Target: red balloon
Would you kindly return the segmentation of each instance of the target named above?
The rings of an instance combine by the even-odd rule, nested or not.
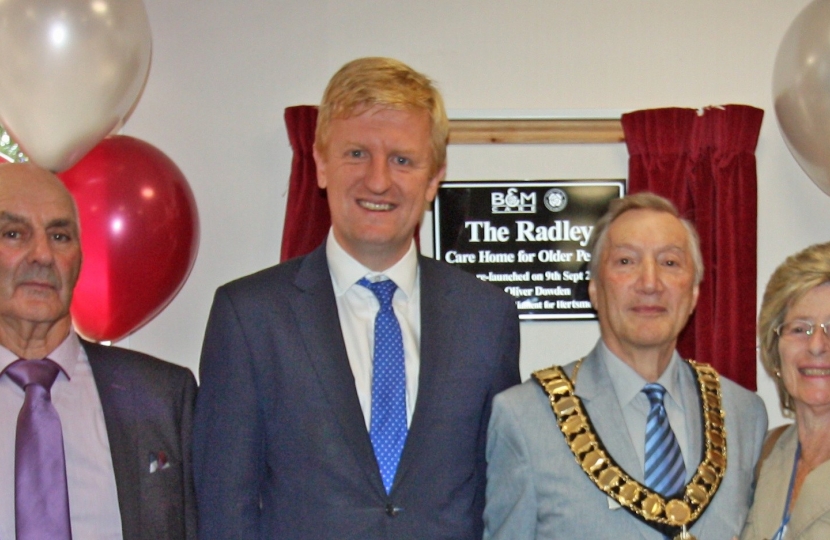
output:
[[[184,176],[172,160],[154,146],[133,137],[117,135],[103,140],[75,165],[59,175],[76,200],[80,216],[83,261],[71,308],[74,324],[80,334],[94,341],[117,341],[142,327],[165,308],[184,284],[195,262],[199,240],[199,220],[194,196]]]

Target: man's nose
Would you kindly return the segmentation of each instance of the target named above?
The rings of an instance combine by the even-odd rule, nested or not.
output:
[[[652,292],[658,290],[660,284],[657,262],[646,258],[640,265],[639,280],[640,288],[646,292]]]
[[[42,264],[49,264],[53,261],[54,257],[52,246],[49,240],[49,235],[44,232],[33,234],[30,247],[29,258],[31,262],[36,262]]]
[[[365,184],[373,193],[383,193],[391,186],[391,172],[388,160],[381,158],[372,158],[365,180]]]

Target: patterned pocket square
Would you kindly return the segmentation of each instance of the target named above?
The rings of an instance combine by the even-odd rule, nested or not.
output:
[[[166,453],[163,451],[156,452],[149,452],[149,471],[151,474],[156,472],[156,471],[165,469],[171,467],[167,457]]]

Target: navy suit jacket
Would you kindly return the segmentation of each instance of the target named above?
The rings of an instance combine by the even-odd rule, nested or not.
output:
[[[196,382],[190,370],[134,351],[81,341],[89,360],[103,409],[114,469],[124,540],[192,540],[196,538],[197,528],[195,493],[192,480],[191,449],[192,418],[196,395]],[[152,473],[150,465],[154,459],[158,465]]]
[[[309,254],[221,287],[216,293],[203,345],[194,435],[194,465],[202,537],[206,539],[431,539],[480,539],[486,479],[485,446],[492,399],[496,393],[519,382],[518,358],[519,338],[517,313],[513,300],[498,289],[443,263],[419,256],[421,297],[421,332],[419,389],[412,421],[391,494],[385,492],[357,396],[338,316],[324,245]]]

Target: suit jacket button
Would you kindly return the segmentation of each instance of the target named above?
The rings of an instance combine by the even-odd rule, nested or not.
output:
[[[386,505],[386,510],[385,508],[386,514],[390,517],[394,517],[398,514],[399,510],[400,509],[396,507],[392,504],[390,503]]]

